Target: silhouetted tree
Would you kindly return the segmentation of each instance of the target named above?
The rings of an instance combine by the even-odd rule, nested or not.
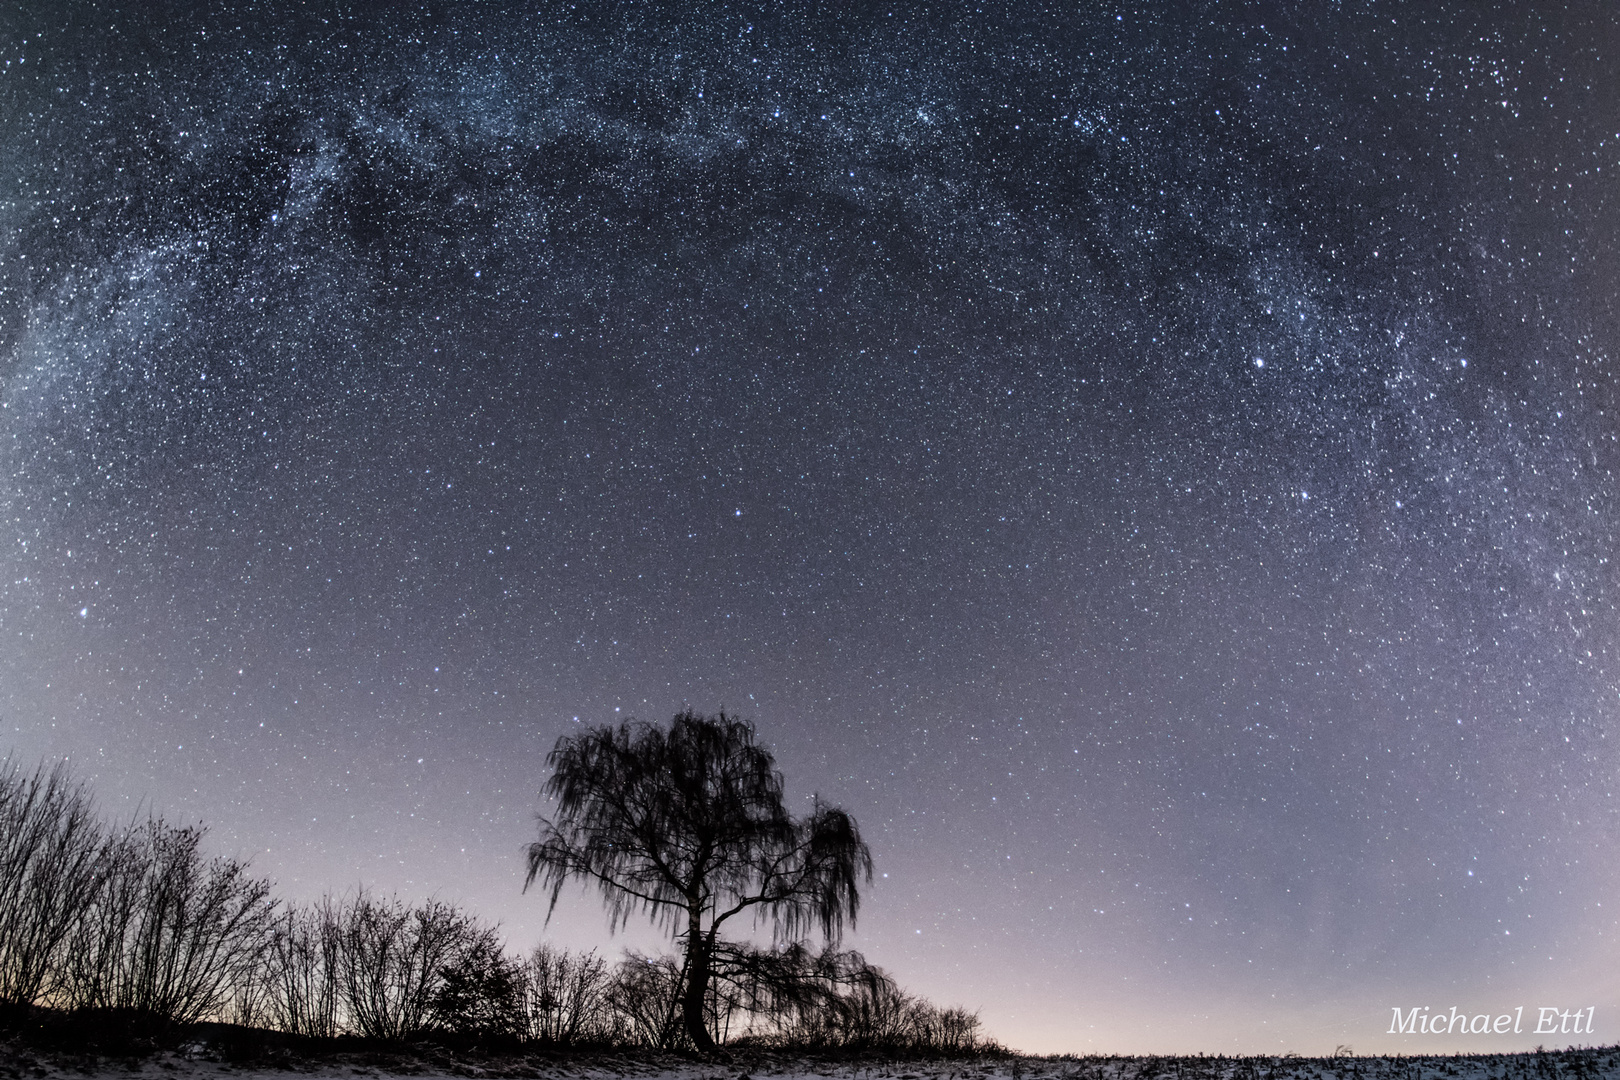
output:
[[[445,1032],[466,1036],[521,1037],[524,1033],[524,974],[521,964],[507,955],[494,928],[479,928],[462,946],[455,957],[442,968],[433,1011],[434,1025]]]
[[[684,967],[669,956],[647,956],[632,950],[615,968],[606,991],[606,1001],[625,1039],[631,1043],[654,1048],[667,1048],[677,1039],[682,1027],[680,1014],[682,1001],[681,987],[684,977]]]
[[[269,1021],[279,1030],[310,1037],[333,1038],[340,1031],[339,1012],[341,992],[344,908],[329,896],[311,907],[286,909],[275,924],[261,977],[266,986]]]
[[[55,983],[68,937],[105,884],[97,856],[103,843],[103,830],[93,814],[89,793],[71,780],[65,764],[25,774],[14,761],[0,762],[0,1016],[19,1015],[40,998],[60,989]]]
[[[550,889],[553,909],[565,883],[575,877],[600,888],[614,929],[638,911],[684,940],[681,1010],[685,1033],[701,1051],[716,1048],[704,1013],[721,926],[742,913],[770,922],[779,937],[793,938],[814,927],[832,942],[859,911],[859,878],[871,879],[871,856],[848,813],[816,801],[808,818],[794,819],[783,806],[783,780],[769,751],[757,744],[754,725],[722,713],[709,719],[687,710],[676,716],[668,729],[632,721],[561,738],[547,759],[553,773],[543,790],[558,801],[555,819],[542,819],[540,839],[529,847],[526,889],[538,879]]]
[[[64,1003],[75,1009],[110,1010],[158,1028],[188,1025],[218,1012],[254,976],[270,943],[275,905],[268,880],[250,877],[246,863],[226,858],[203,859],[200,848],[204,832],[199,828],[176,828],[156,818],[108,838],[98,856],[106,881],[69,942]]]
[[[437,1026],[468,1030],[493,1021],[494,1014],[508,1011],[504,1001],[487,1010],[476,998],[478,990],[488,988],[491,981],[505,978],[489,971],[490,966],[502,963],[497,932],[455,906],[434,899],[414,907],[397,900],[377,899],[363,892],[344,904],[338,915],[340,941],[339,956],[341,988],[351,1030],[369,1038],[396,1039],[416,1036]],[[470,972],[447,988],[446,973]],[[509,979],[499,989],[509,989]]]
[[[588,1042],[604,1043],[612,1041],[617,1035],[609,999],[612,979],[607,963],[593,952],[573,953],[542,942],[520,966],[522,1032],[525,1038],[556,1045],[575,1045]]]

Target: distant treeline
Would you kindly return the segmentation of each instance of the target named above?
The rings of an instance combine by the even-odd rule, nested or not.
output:
[[[678,958],[630,953],[618,962],[542,944],[522,958],[509,952],[494,926],[440,900],[411,904],[362,892],[305,906],[284,904],[241,860],[203,855],[201,828],[176,828],[155,817],[114,826],[97,817],[89,792],[61,766],[28,772],[11,761],[0,766],[0,1021],[15,1026],[48,1013],[160,1037],[208,1019],[317,1038],[347,1035],[396,1040],[436,1035],[485,1037],[562,1046],[610,1045],[676,1048],[684,1043],[680,996],[685,976]],[[903,992],[891,977],[854,952],[729,945],[719,951],[708,995],[711,1029],[732,1044],[963,1053],[987,1048],[976,1014],[942,1008]]]

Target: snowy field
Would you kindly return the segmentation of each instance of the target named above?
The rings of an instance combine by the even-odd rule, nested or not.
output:
[[[701,1061],[652,1053],[518,1054],[488,1057],[428,1047],[324,1054],[317,1058],[300,1058],[269,1051],[238,1062],[218,1047],[195,1045],[139,1059],[49,1054],[0,1043],[0,1078],[162,1077],[177,1080],[312,1078],[464,1077],[539,1080],[949,1080],[1521,1080],[1620,1080],[1620,1046],[1504,1055],[1310,1058],[1294,1057],[1008,1057],[947,1061],[902,1061],[880,1058],[823,1060],[753,1051],[734,1053],[729,1061]]]

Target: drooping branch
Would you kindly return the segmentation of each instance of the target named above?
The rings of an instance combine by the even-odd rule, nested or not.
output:
[[[871,855],[848,813],[816,802],[810,817],[798,822],[784,808],[782,779],[769,752],[756,743],[753,725],[722,714],[709,719],[687,711],[675,717],[668,729],[632,721],[560,739],[546,761],[552,770],[543,791],[557,802],[555,816],[542,820],[540,839],[529,847],[526,889],[538,881],[548,890],[553,911],[566,881],[578,879],[600,890],[614,930],[638,910],[687,941],[682,1008],[688,1035],[700,1049],[714,1046],[704,1020],[704,998],[722,925],[745,910],[771,922],[779,937],[794,937],[816,927],[832,942],[858,914],[860,878],[871,879]]]

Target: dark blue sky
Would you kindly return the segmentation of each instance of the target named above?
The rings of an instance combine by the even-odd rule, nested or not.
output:
[[[917,991],[980,1008],[993,1034],[1030,1050],[1417,1050],[1386,1031],[1392,1007],[1596,1006],[1595,1042],[1615,1040],[1615,838],[1617,335],[1620,20],[1602,3],[1485,13],[1475,4],[860,6],[433,5],[372,15],[337,5],[12,5],[0,13],[0,744],[24,762],[67,755],[113,809],[200,819],[295,898],[363,885],[466,900],[526,947],[542,933],[544,901],[518,893],[547,750],[574,725],[726,708],[755,720],[799,799],[817,791],[855,813],[880,870],[852,944]],[[614,949],[593,900],[580,899],[545,932]]]

